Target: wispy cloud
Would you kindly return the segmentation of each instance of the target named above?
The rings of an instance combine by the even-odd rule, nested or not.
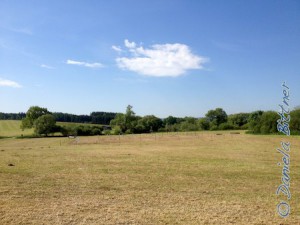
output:
[[[116,78],[113,80],[117,82],[132,83],[148,83],[149,81],[145,79],[132,79],[120,77]]]
[[[16,82],[14,81],[9,80],[0,78],[0,86],[7,87],[17,88],[21,88],[22,86]]]
[[[71,65],[75,65],[82,66],[90,68],[99,68],[103,67],[103,64],[99,63],[91,63],[79,61],[71,60],[67,60],[66,63],[67,64]]]
[[[187,70],[196,69],[203,69],[203,64],[207,62],[209,58],[207,58],[193,54],[190,49],[187,45],[178,43],[172,44],[160,44],[152,45],[150,48],[138,47],[135,42],[131,42],[126,39],[124,42],[124,44],[128,51],[132,55],[129,57],[119,57],[115,59],[119,68],[125,69],[136,72],[140,74],[145,75],[159,77],[176,77],[185,74]]]
[[[33,35],[33,32],[28,28],[9,28],[9,30],[14,32],[28,35]]]
[[[54,67],[44,64],[41,64],[40,67],[48,69],[54,69]]]
[[[117,52],[120,52],[118,53],[122,52],[122,50],[120,46],[117,46],[113,45],[112,48],[114,50]]]
[[[33,34],[32,30],[27,27],[15,27],[6,25],[0,24],[0,27],[8,31],[21,34],[29,35],[33,35]]]

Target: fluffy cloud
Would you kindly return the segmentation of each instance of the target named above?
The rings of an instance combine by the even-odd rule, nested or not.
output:
[[[130,42],[125,39],[124,44],[130,53],[130,57],[118,57],[116,61],[119,68],[125,69],[136,72],[143,75],[153,76],[160,77],[165,77],[169,76],[174,77],[182,75],[188,70],[195,69],[202,69],[204,63],[208,61],[208,59],[201,56],[194,55],[190,49],[187,45],[177,43],[175,44],[159,44],[153,45],[149,48],[138,47],[135,42]]]
[[[66,63],[70,65],[76,65],[92,68],[99,68],[104,66],[100,63],[90,63],[78,61],[71,60],[67,60],[67,62]]]
[[[136,48],[136,43],[134,42],[130,42],[126,39],[124,42],[124,43],[126,47],[131,49],[132,48]]]
[[[22,86],[16,82],[13,81],[0,78],[0,86],[10,87],[15,88],[21,88]]]

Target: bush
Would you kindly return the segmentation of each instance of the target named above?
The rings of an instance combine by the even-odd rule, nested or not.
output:
[[[159,127],[158,132],[166,132],[166,129],[164,128],[160,128]]]
[[[63,136],[86,136],[101,135],[103,130],[103,128],[98,126],[90,126],[84,125],[80,125],[78,126],[64,126],[60,127],[60,132],[61,132]]]
[[[231,124],[227,123],[223,123],[219,125],[219,130],[232,130],[237,129],[239,128],[234,126]]]
[[[61,132],[63,136],[76,136],[77,134],[77,130],[76,132],[75,126],[61,126],[60,132]]]
[[[178,132],[179,130],[179,124],[175,124],[173,125],[166,125],[165,130],[168,132]]]
[[[213,125],[210,126],[210,130],[213,131],[218,130],[218,126],[213,124]]]
[[[208,119],[204,118],[202,118],[198,120],[198,125],[200,130],[209,130],[210,129],[210,125]]]
[[[115,135],[117,135],[122,134],[122,130],[121,130],[120,126],[116,126],[112,129],[111,133]]]
[[[109,130],[104,130],[102,133],[105,135],[110,135],[111,133],[111,131]]]
[[[135,127],[134,129],[134,133],[138,134],[141,133],[148,133],[149,131],[150,130],[146,130],[145,126],[142,124],[138,123]]]
[[[249,128],[249,124],[248,123],[243,125],[239,128],[242,130],[248,130]]]
[[[101,135],[103,130],[103,128],[97,126],[93,126],[91,129],[91,135]]]
[[[188,121],[184,121],[180,123],[179,126],[180,131],[197,131],[198,129],[198,127],[196,123],[195,122],[193,123]]]

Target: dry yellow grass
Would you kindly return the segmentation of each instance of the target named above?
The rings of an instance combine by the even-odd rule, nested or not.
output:
[[[277,216],[275,208],[281,198],[274,194],[281,181],[281,168],[277,164],[282,158],[276,150],[284,136],[259,136],[222,132],[222,135],[216,135],[217,132],[198,132],[200,133],[159,134],[116,136],[80,137],[79,142],[65,138],[21,139],[0,139],[0,224],[299,224],[300,216],[299,186],[300,182],[299,137],[291,137],[291,172],[292,212],[289,218],[285,220]],[[9,162],[16,166],[9,167]]]

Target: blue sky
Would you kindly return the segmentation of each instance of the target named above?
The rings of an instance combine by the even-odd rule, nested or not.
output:
[[[282,98],[281,83],[285,80],[291,89],[291,107],[300,105],[300,1],[218,1],[136,0],[102,1],[98,0],[32,1],[22,1],[0,0],[0,112],[25,112],[32,104],[46,107],[51,111],[58,111],[79,114],[88,114],[93,111],[124,112],[127,105],[131,104],[138,115],[153,114],[160,117],[165,117],[169,115],[202,117],[210,109],[221,107],[228,113],[249,112],[259,109],[266,110],[277,110]]]

